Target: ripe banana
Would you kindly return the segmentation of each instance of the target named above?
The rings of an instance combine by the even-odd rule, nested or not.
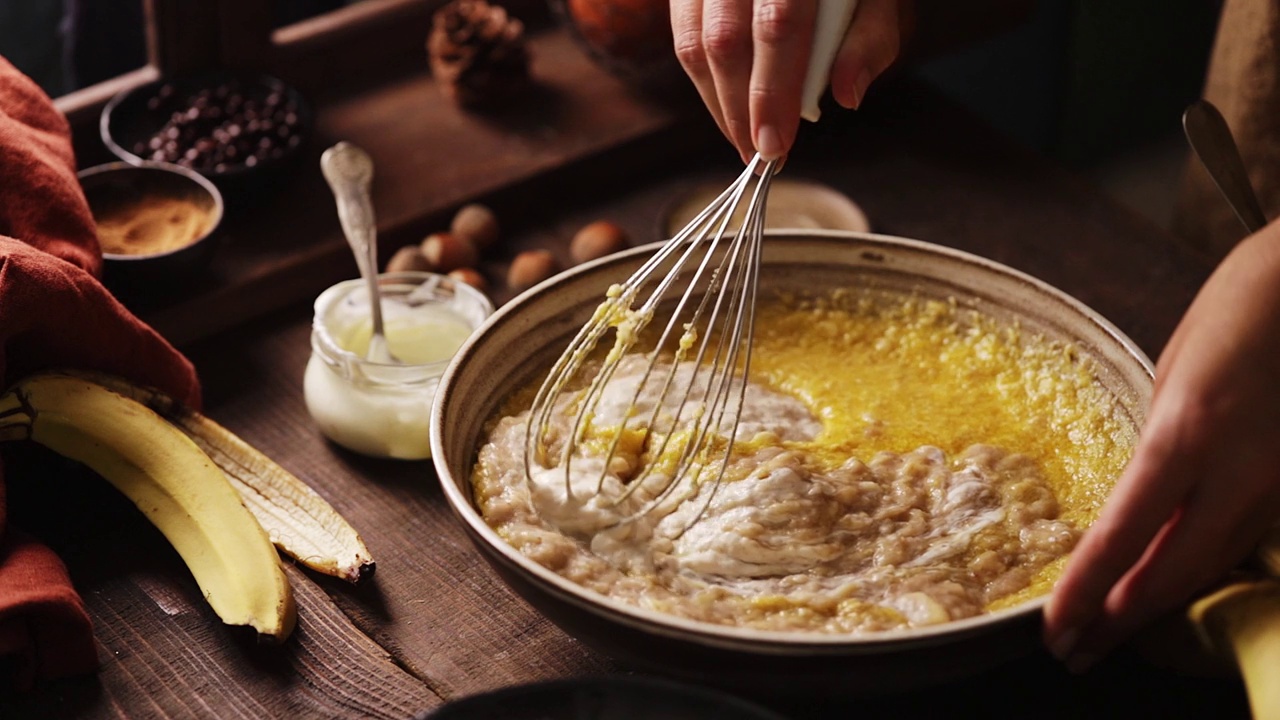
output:
[[[95,373],[75,372],[76,376],[95,382],[147,406],[181,430],[219,466],[278,549],[301,564],[318,572],[356,583],[374,571],[374,560],[359,534],[334,508],[308,485],[221,425],[157,390],[132,384],[119,377]]]
[[[210,606],[226,624],[251,626],[265,639],[283,641],[297,622],[293,593],[269,538],[213,461],[187,436],[144,405],[85,379],[54,372],[25,378],[0,399],[0,439],[27,438],[92,468],[127,495],[165,536],[186,563]]]

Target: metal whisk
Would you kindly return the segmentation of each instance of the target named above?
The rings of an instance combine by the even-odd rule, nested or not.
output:
[[[728,468],[747,392],[767,194],[778,163],[756,155],[732,184],[622,284],[614,286],[553,367],[533,400],[528,420],[524,458],[526,476],[532,484],[536,467],[563,467],[565,501],[573,505],[601,497],[623,443],[643,450],[650,459],[609,502],[618,507],[645,486],[644,500],[622,522],[642,516],[667,501],[678,487],[685,486],[693,497],[709,481],[711,485],[685,529],[706,513]],[[814,122],[836,51],[855,10],[856,0],[819,0],[814,46],[803,92],[802,117]],[[642,332],[660,311],[665,313],[669,305],[671,314],[653,346],[644,353],[645,368],[620,417],[600,419],[599,404],[618,368],[641,341]],[[595,487],[581,497],[574,494],[572,467],[584,443],[608,442]],[[615,330],[614,344],[597,366],[592,353],[611,328]],[[638,401],[654,379],[658,394],[651,411],[641,413]],[[729,232],[729,223],[745,197],[749,197],[740,230]],[[557,435],[554,421],[573,415],[566,432]],[[574,381],[587,368],[596,371],[588,383]],[[666,475],[654,488],[647,482],[661,471]],[[723,453],[717,468],[713,452]],[[648,295],[637,308],[635,303],[647,291]]]
[[[649,453],[656,461],[643,468],[614,502],[623,502],[645,483],[677,433],[685,436],[668,480],[637,514],[643,514],[665,500],[686,476],[694,488],[707,467],[715,429],[725,430],[724,456],[703,506],[709,505],[727,466],[737,429],[749,371],[766,197],[777,163],[755,156],[736,181],[622,284],[614,287],[555,364],[533,400],[526,437],[525,466],[531,476],[534,463],[548,465],[550,431],[555,412],[571,412],[575,415],[559,454],[564,467],[566,498],[574,500],[571,469],[577,449],[591,433],[598,403],[625,355],[633,349],[677,281],[692,272],[653,348],[647,352],[647,366],[627,407],[633,409],[662,361],[670,359],[655,402],[647,417],[627,411],[618,426],[606,428],[611,439],[595,491],[600,493],[622,440],[632,428],[641,434],[630,441],[644,448],[656,431],[661,443]],[[592,351],[611,327],[616,329],[616,341],[588,386],[568,402],[557,401],[585,366]],[[729,221],[749,190],[750,197],[740,231],[730,233]],[[638,309],[634,304],[646,288],[652,288]],[[699,299],[693,291],[705,281],[706,290]],[[740,358],[743,380],[733,382]],[[663,404],[669,395],[679,398],[671,405]]]

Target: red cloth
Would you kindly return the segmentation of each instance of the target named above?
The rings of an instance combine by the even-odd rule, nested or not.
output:
[[[27,374],[42,369],[69,367],[108,372],[159,388],[199,408],[200,390],[194,367],[166,341],[127,310],[100,284],[101,255],[90,211],[78,183],[68,125],[43,91],[0,57],[0,386],[6,387]],[[0,666],[14,667],[16,684],[91,672],[98,666],[90,622],[79,596],[72,589],[65,567],[51,551],[8,525],[0,484],[0,661]],[[15,482],[39,481],[35,478],[10,478]]]

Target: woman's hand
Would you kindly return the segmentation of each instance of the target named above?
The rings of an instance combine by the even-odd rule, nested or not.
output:
[[[1178,606],[1241,561],[1280,514],[1280,222],[1274,222],[1236,247],[1205,283],[1159,359],[1153,400],[1135,454],[1102,512],[1073,553],[1045,611],[1045,641],[1075,671],[1083,670],[1145,623]]]
[[[758,150],[767,160],[782,157],[790,150],[797,132],[801,109],[801,91],[813,40],[817,0],[671,0],[671,18],[676,54],[723,133],[737,147],[745,162]],[[831,71],[831,85],[835,99],[846,108],[858,108],[871,82],[897,59],[911,0],[860,0]]]

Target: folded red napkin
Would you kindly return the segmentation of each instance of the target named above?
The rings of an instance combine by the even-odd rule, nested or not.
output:
[[[120,304],[100,283],[101,255],[91,215],[77,179],[68,125],[39,87],[0,56],[0,386],[6,387],[27,374],[42,369],[71,367],[112,373],[162,389],[198,408],[201,392],[193,366],[173,347]],[[92,672],[98,666],[90,621],[61,561],[47,548],[6,522],[3,488],[0,483],[0,668],[8,668],[17,687],[30,686],[35,680]],[[0,481],[41,482],[39,477],[2,477]]]

